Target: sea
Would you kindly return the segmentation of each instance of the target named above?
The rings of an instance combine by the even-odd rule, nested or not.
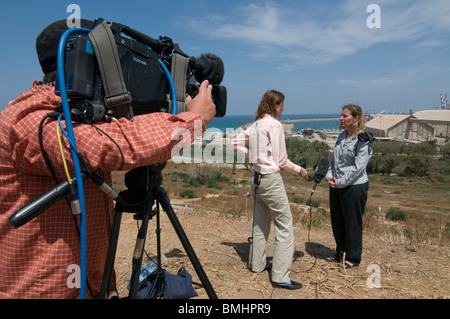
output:
[[[279,119],[280,121],[285,120],[307,120],[300,122],[293,122],[294,127],[293,131],[298,132],[304,129],[323,130],[338,130],[340,124],[339,120],[340,114],[283,114]],[[236,129],[246,124],[254,122],[254,115],[226,115],[220,118],[215,118],[207,128],[208,129],[219,129],[222,131],[226,131],[226,129]],[[322,119],[331,119],[334,118],[337,120],[319,120]]]

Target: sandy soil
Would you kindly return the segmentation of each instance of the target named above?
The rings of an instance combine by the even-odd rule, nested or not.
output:
[[[303,283],[303,289],[293,291],[272,288],[269,272],[255,273],[248,270],[247,263],[249,246],[247,239],[251,234],[252,199],[241,195],[249,191],[249,184],[244,182],[249,178],[249,172],[241,167],[232,174],[239,185],[216,190],[202,188],[197,198],[190,199],[178,197],[181,186],[180,182],[167,174],[174,171],[187,171],[187,166],[170,163],[164,170],[164,183],[177,216],[215,292],[220,299],[411,299],[448,299],[450,295],[450,258],[449,244],[440,238],[418,240],[389,230],[405,227],[401,222],[393,222],[380,217],[377,210],[392,206],[402,205],[414,213],[414,209],[427,210],[426,198],[432,201],[429,194],[423,194],[424,198],[415,197],[421,204],[414,203],[410,192],[395,192],[395,187],[380,186],[376,181],[369,194],[379,193],[383,195],[369,197],[363,244],[363,260],[358,268],[344,269],[337,264],[325,261],[326,257],[332,255],[335,247],[330,225],[325,219],[316,221],[309,228],[310,208],[303,204],[291,203],[294,216],[295,250],[291,279]],[[174,274],[182,267],[186,268],[192,276],[195,283],[200,281],[166,213],[161,211],[161,249],[164,269]],[[119,297],[128,296],[127,284],[131,274],[131,261],[137,233],[137,223],[132,214],[124,213],[122,221],[115,268],[117,276]],[[291,196],[301,193],[306,200],[312,185],[286,175],[285,181],[287,192]],[[149,223],[145,248],[150,257],[155,257],[156,251],[155,217]],[[313,197],[321,201],[321,207],[327,210],[327,188],[318,187]],[[413,225],[419,234],[424,227],[431,227],[430,221],[414,218],[417,224]],[[271,262],[274,234],[272,230],[267,249],[268,262]],[[208,295],[204,289],[194,284],[198,295],[197,299],[207,299]],[[115,187],[122,188],[123,173],[115,175]],[[441,203],[434,202],[430,205],[448,207],[448,199],[442,199]],[[419,193],[424,193],[424,187],[419,187]],[[143,266],[149,260],[144,257]],[[444,222],[448,216],[444,212]],[[435,218],[431,223],[437,223]]]

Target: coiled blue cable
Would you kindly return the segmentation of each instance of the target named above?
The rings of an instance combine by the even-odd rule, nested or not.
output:
[[[81,173],[81,169],[78,157],[78,152],[76,145],[71,118],[65,81],[64,62],[64,52],[67,39],[73,32],[81,32],[88,33],[92,30],[85,28],[71,28],[64,32],[60,40],[58,48],[58,60],[57,65],[58,79],[60,90],[60,95],[62,100],[63,112],[66,124],[67,134],[65,134],[68,139],[71,146],[71,156],[73,161],[81,212],[80,219],[80,272],[80,299],[85,299],[86,287],[87,252],[86,243],[86,214],[84,193],[83,180]],[[167,68],[161,60],[158,60],[160,65],[167,77],[171,88],[172,98],[172,114],[177,115],[177,100],[175,86],[170,73]]]
[[[60,91],[60,95],[62,100],[63,112],[66,124],[67,133],[71,147],[71,156],[73,161],[81,212],[80,217],[80,299],[85,299],[86,289],[87,256],[86,223],[86,214],[84,193],[83,180],[81,169],[77,153],[76,145],[71,118],[66,88],[64,65],[64,52],[67,39],[69,35],[75,32],[84,32],[88,33],[92,30],[84,28],[71,28],[64,32],[59,42],[57,60],[57,68]]]
[[[169,71],[165,65],[161,60],[158,60],[159,63],[163,70],[166,75],[170,85],[172,94],[172,114],[175,115],[177,114],[177,99],[175,87],[172,77]]]

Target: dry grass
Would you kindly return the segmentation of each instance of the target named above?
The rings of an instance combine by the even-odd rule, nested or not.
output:
[[[365,231],[378,234],[387,240],[414,243],[448,244],[450,233],[450,201],[445,183],[429,181],[417,178],[370,176],[370,186],[364,222]],[[245,196],[250,192],[250,171],[240,167],[233,172],[231,165],[177,164],[169,162],[163,172],[163,182],[162,186],[167,192],[172,202],[183,204],[196,209],[197,213],[204,212],[211,214],[247,219],[251,219],[253,212],[253,196]],[[289,173],[283,173],[286,190],[290,199],[295,223],[304,226],[311,222],[312,227],[328,227],[329,221],[328,186],[324,183],[320,183],[311,200],[319,203],[319,207],[310,208],[306,203],[310,197],[312,183],[306,182]],[[182,178],[173,173],[186,173],[191,176],[209,175],[216,171],[230,180],[217,183],[220,189],[201,186],[194,187],[184,182]],[[408,217],[406,221],[392,221],[385,218],[385,214],[390,207],[398,207],[405,211]],[[195,198],[190,199],[180,197],[180,193],[188,189],[194,192]]]
[[[295,251],[291,279],[304,283],[304,288],[294,292],[272,288],[268,272],[254,274],[247,269],[248,245],[247,239],[251,233],[253,206],[252,196],[246,196],[250,191],[250,172],[241,167],[234,170],[228,165],[201,167],[169,162],[163,172],[163,187],[167,192],[178,217],[210,280],[219,298],[296,299],[367,298],[371,299],[450,298],[449,275],[449,204],[445,184],[417,179],[396,177],[394,181],[388,181],[382,176],[371,176],[369,195],[364,221],[363,261],[358,269],[341,269],[338,265],[328,263],[323,259],[333,253],[334,245],[329,218],[328,189],[322,182],[316,189],[313,199],[320,203],[319,208],[306,206],[313,185],[289,173],[283,174],[286,189],[291,202],[291,208],[294,218]],[[128,292],[125,288],[131,272],[131,256],[136,234],[136,221],[126,213],[122,222],[121,237],[116,260],[116,270],[118,274],[118,289],[122,296]],[[194,282],[199,280],[167,218],[162,213],[162,252],[166,258],[163,267],[173,274],[183,265],[192,274]],[[220,186],[212,189],[205,186],[191,187],[177,173],[194,174],[217,171],[230,179],[216,183]],[[410,217],[404,221],[394,221],[383,218],[389,207],[400,207]],[[381,285],[376,289],[368,289],[369,266],[379,267],[381,274]],[[154,233],[150,224],[146,250],[154,252]],[[123,173],[115,173],[115,189],[123,189]],[[179,195],[187,188],[195,193],[195,198],[183,198]],[[268,257],[270,262],[273,245],[273,231],[268,243]],[[200,298],[209,298],[203,289],[197,289]]]

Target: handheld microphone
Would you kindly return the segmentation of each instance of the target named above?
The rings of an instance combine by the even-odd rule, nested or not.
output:
[[[316,171],[313,177],[308,177],[309,182],[310,181],[314,181],[315,183],[312,190],[311,195],[312,196],[317,186],[321,181],[323,177],[325,177],[329,167],[329,161],[327,158],[323,158],[321,159],[320,159],[316,169]]]

